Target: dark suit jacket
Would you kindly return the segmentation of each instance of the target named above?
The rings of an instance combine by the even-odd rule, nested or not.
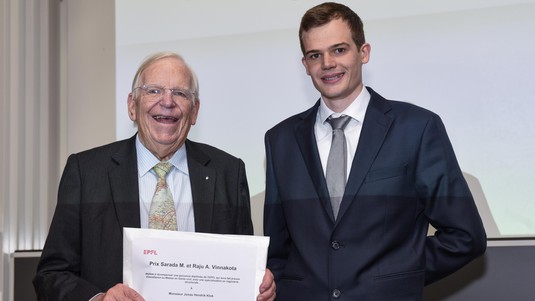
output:
[[[264,217],[264,234],[271,237],[267,264],[275,275],[277,286],[277,301],[348,300],[421,300],[424,285],[435,281],[453,272],[484,252],[486,245],[486,236],[473,199],[459,167],[445,129],[439,117],[434,113],[410,104],[387,100],[369,88],[371,95],[359,142],[337,220],[334,220],[314,134],[314,125],[319,104],[304,112],[284,120],[266,133],[267,178]],[[434,236],[426,238],[429,222],[438,230]]]
[[[69,156],[59,187],[58,202],[47,240],[45,244],[34,283],[39,299],[56,301],[65,300],[88,300],[99,292],[104,292],[116,284],[122,282],[123,227],[140,227],[140,215],[135,136],[127,140],[117,142]],[[248,185],[243,161],[213,147],[186,140],[187,156],[192,191],[196,231],[229,234],[253,234],[250,207]]]

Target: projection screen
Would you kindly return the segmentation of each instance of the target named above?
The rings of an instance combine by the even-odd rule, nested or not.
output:
[[[371,44],[371,61],[364,68],[364,83],[387,98],[407,101],[434,111],[442,117],[464,173],[485,223],[489,238],[535,237],[535,126],[533,121],[535,104],[535,1],[494,0],[411,1],[375,0],[371,1],[339,1],[354,9],[364,21],[367,41]],[[213,145],[245,160],[252,199],[253,217],[261,220],[265,179],[263,138],[265,131],[280,121],[311,106],[320,97],[302,67],[297,31],[300,19],[304,11],[321,1],[279,0],[271,1],[145,0],[116,0],[117,140],[129,137],[137,131],[126,114],[126,102],[133,76],[141,60],[153,52],[167,50],[180,52],[199,76],[201,104],[198,122],[190,133],[190,139]],[[256,233],[261,234],[261,225],[255,224]]]

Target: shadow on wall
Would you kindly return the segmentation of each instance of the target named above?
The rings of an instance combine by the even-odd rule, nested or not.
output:
[[[251,197],[251,214],[253,222],[254,230],[254,235],[263,236],[263,211],[265,195],[265,191],[263,191]]]
[[[465,172],[462,173],[471,191],[475,201],[477,207],[481,217],[488,237],[499,237],[500,233],[497,225],[489,206],[481,185],[478,179],[472,175]]]

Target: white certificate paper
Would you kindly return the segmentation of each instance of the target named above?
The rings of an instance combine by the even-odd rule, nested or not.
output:
[[[124,283],[138,292],[148,301],[186,300],[207,301],[254,301],[259,293],[259,288],[265,271],[269,241],[268,237],[238,235],[226,235],[130,228],[124,228],[123,271],[123,279]]]

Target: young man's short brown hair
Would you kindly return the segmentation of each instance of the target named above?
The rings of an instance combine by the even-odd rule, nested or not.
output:
[[[305,53],[302,36],[304,32],[306,32],[313,28],[325,25],[326,24],[335,19],[341,19],[347,23],[352,33],[352,38],[358,49],[365,43],[365,38],[362,21],[356,13],[348,7],[339,3],[327,2],[309,9],[304,15],[301,20],[299,31],[299,39],[302,52]]]

